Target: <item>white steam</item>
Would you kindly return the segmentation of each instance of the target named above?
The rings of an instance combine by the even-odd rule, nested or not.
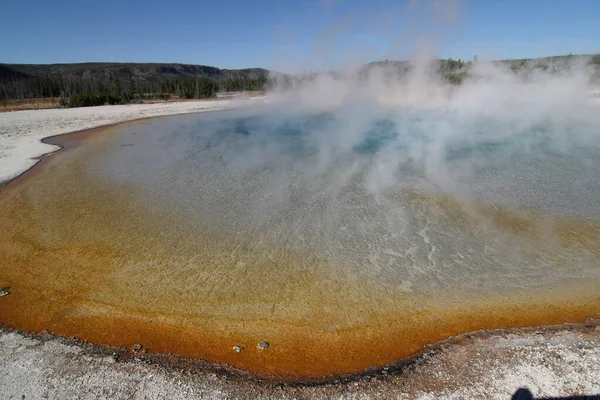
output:
[[[351,271],[400,285],[411,284],[426,291],[452,284],[485,291],[482,285],[502,287],[552,283],[564,278],[598,279],[598,246],[583,249],[555,243],[554,233],[529,217],[531,211],[553,221],[565,219],[596,223],[600,212],[600,108],[589,98],[588,88],[594,78],[589,56],[509,62],[482,61],[465,63],[435,60],[434,40],[425,40],[426,47],[410,62],[383,62],[291,76],[279,75],[265,105],[203,117],[174,128],[157,124],[154,132],[146,132],[135,146],[121,148],[104,161],[114,177],[132,171],[125,179],[143,185],[153,199],[160,199],[206,229],[208,236],[233,235],[233,243],[243,238],[279,248],[306,253]],[[548,237],[541,238],[511,225],[514,221],[543,230]],[[330,35],[342,34],[344,23]],[[456,19],[451,11],[445,21]],[[158,155],[149,163],[148,154]],[[549,268],[561,264],[563,269]]]

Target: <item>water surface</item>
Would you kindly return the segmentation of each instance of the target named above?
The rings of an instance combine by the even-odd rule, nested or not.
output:
[[[389,363],[420,352],[425,344],[471,330],[583,321],[600,313],[600,148],[594,124],[585,119],[567,123],[510,120],[446,111],[407,109],[360,113],[352,107],[323,113],[253,110],[171,117],[145,121],[96,132],[52,139],[68,147],[0,190],[0,284],[12,286],[12,294],[0,300],[0,321],[11,327],[76,336],[94,342],[129,346],[139,342],[150,350],[230,364],[256,373],[304,378],[346,374]],[[256,347],[261,339],[271,344],[265,351]]]

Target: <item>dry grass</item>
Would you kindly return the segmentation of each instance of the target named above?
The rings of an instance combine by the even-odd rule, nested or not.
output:
[[[58,96],[53,98],[39,98],[19,100],[9,100],[0,102],[0,112],[17,111],[22,110],[45,109],[54,108],[58,107],[60,99]]]

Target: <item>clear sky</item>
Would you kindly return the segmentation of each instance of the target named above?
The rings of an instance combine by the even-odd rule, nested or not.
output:
[[[475,54],[487,58],[520,58],[550,55],[600,52],[600,0],[333,0],[118,0],[89,1],[85,0],[3,0],[0,9],[0,63],[59,63],[97,61],[143,62],[173,62],[211,65],[223,68],[263,67],[288,72],[386,59],[405,59],[424,53],[453,58],[471,59]]]

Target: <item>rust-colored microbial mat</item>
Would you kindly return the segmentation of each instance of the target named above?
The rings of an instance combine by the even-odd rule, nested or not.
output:
[[[45,158],[32,170],[0,189],[0,287],[9,286],[11,294],[0,298],[0,322],[11,328],[73,336],[96,343],[125,346],[141,344],[149,350],[225,363],[259,374],[300,378],[317,378],[357,372],[419,353],[425,346],[455,334],[481,329],[577,322],[600,315],[600,223],[587,215],[583,205],[579,213],[563,213],[560,204],[543,208],[519,198],[503,203],[482,195],[461,196],[416,185],[377,185],[373,176],[377,154],[369,141],[349,148],[355,160],[346,164],[344,157],[330,152],[331,159],[323,160],[323,149],[312,146],[311,136],[300,144],[297,129],[320,129],[321,119],[300,125],[276,121],[272,125],[224,116],[159,119],[52,139],[68,148]],[[265,350],[256,346],[261,340],[270,343]],[[273,134],[263,141],[262,132]]]

